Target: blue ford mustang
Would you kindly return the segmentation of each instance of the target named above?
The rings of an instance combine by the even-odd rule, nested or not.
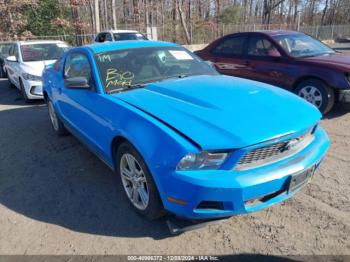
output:
[[[329,147],[328,137],[319,124],[321,115],[315,107],[287,91],[268,85],[248,80],[220,75],[206,63],[183,48],[173,43],[146,41],[125,41],[79,47],[70,50],[43,74],[44,92],[53,128],[58,135],[64,135],[68,131],[74,135],[120,176],[121,184],[128,200],[136,211],[151,219],[157,218],[168,211],[182,217],[194,219],[218,218],[256,211],[282,201],[292,196],[310,180]]]

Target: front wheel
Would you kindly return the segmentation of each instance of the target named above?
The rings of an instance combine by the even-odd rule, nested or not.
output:
[[[302,98],[316,106],[322,114],[326,114],[331,110],[334,105],[335,101],[335,97],[334,90],[321,81],[316,79],[309,79],[299,84],[295,90],[295,93]]]
[[[53,128],[57,135],[62,136],[67,135],[68,133],[68,132],[59,118],[58,118],[52,102],[52,101],[48,99],[47,103],[48,107],[49,115],[51,122]]]
[[[11,88],[16,88],[16,87],[12,82],[8,76],[8,86]]]
[[[159,194],[153,179],[142,157],[130,143],[124,141],[118,148],[116,154],[116,172],[119,174],[122,186],[129,202],[138,213],[152,220],[160,217],[165,213],[161,202]]]
[[[28,97],[23,84],[22,80],[21,79],[19,80],[20,84],[20,89],[23,99],[25,102],[25,103],[29,103],[30,101],[30,99]]]

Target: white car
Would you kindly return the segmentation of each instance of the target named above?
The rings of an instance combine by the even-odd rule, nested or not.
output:
[[[9,52],[9,56],[5,60],[5,68],[7,73],[10,86],[15,86],[20,90],[25,101],[27,102],[34,99],[43,99],[42,84],[42,80],[41,76],[45,66],[55,63],[56,61],[69,47],[67,43],[60,41],[18,41],[13,44]]]
[[[137,31],[131,30],[109,30],[111,31],[106,31],[98,33],[94,38],[94,42],[101,43],[109,41],[114,41],[133,40],[149,40],[144,35]]]

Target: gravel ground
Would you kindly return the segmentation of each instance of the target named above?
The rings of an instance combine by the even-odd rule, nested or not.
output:
[[[219,225],[213,225],[177,236],[171,236],[163,220],[150,222],[136,215],[126,202],[115,176],[108,168],[73,137],[56,137],[51,128],[46,107],[41,101],[25,105],[16,89],[9,89],[6,80],[0,80],[0,250],[0,254],[193,254],[210,254],[221,255],[251,253],[280,255],[293,254],[350,254],[350,182],[349,178],[350,164],[350,108],[343,105],[337,106],[322,122],[331,138],[332,144],[329,152],[314,180],[294,198],[260,212],[249,215],[233,217]]]

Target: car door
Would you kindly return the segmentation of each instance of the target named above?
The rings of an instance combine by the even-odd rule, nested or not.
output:
[[[246,49],[246,45],[247,37],[244,35],[238,35],[236,36],[231,36],[224,38],[212,48],[209,52],[208,57],[204,57],[204,59],[213,62],[216,68],[220,73],[240,77],[247,77],[247,68],[245,56]]]
[[[66,57],[63,69],[63,79],[61,83],[57,83],[58,95],[57,101],[59,109],[64,121],[76,135],[92,149],[96,154],[101,156],[102,160],[104,158],[103,151],[99,137],[103,134],[103,130],[106,126],[98,112],[99,108],[103,107],[103,99],[96,90],[96,83],[91,70],[91,61],[85,52],[70,52]],[[83,77],[88,78],[89,88],[68,88],[65,83],[68,78]]]
[[[283,55],[280,51],[281,51],[276,45],[265,36],[261,34],[254,34],[249,37],[247,48],[247,67],[249,71],[249,78],[254,80],[263,82],[275,85],[282,87],[287,87],[292,80],[293,82],[293,78],[291,75],[293,71],[293,66],[288,63],[288,58]]]

